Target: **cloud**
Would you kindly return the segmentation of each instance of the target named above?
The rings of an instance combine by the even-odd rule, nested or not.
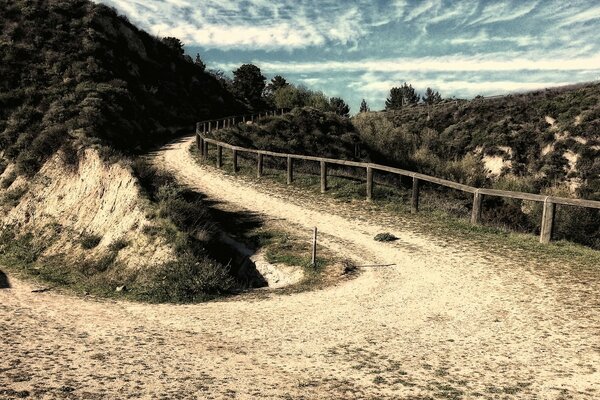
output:
[[[350,6],[340,5],[333,1],[323,2],[321,6],[307,2],[294,2],[290,0],[277,4],[263,0],[204,0],[200,3],[189,0],[101,0],[101,2],[114,7],[124,13],[133,21],[154,34],[162,36],[176,36],[187,44],[208,48],[267,49],[295,49],[313,46],[321,46],[327,43],[350,44],[366,34],[368,25],[358,5]],[[319,8],[326,11],[321,14]]]
[[[523,2],[519,0],[518,2],[509,1],[489,3],[486,4],[483,9],[480,16],[470,21],[468,25],[487,24],[512,21],[522,17],[532,12],[538,5],[538,1],[531,3]]]
[[[512,71],[535,70],[559,70],[563,71],[586,70],[595,65],[600,72],[600,54],[579,58],[527,58],[513,54],[503,54],[503,58],[488,56],[476,56],[470,57],[456,56],[384,59],[368,59],[356,61],[338,61],[331,60],[327,61],[295,62],[262,62],[258,60],[254,61],[266,70],[275,70],[281,72],[306,73],[323,72],[351,72],[370,71],[375,72],[424,71]],[[233,64],[222,64],[220,68],[229,69],[236,66]]]

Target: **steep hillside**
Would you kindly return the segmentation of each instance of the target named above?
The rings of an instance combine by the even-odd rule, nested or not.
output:
[[[177,129],[191,127],[196,120],[240,111],[241,107],[215,78],[206,73],[170,41],[161,41],[138,29],[110,8],[83,0],[66,1],[58,0],[19,0],[4,3],[0,13],[0,148],[7,160],[16,160],[18,173],[33,174],[45,159],[72,138],[94,138],[129,153],[165,140]]]
[[[53,284],[69,286],[82,291],[113,295],[118,287],[119,294],[154,301],[198,301],[227,293],[240,287],[254,284],[253,270],[240,269],[242,262],[231,248],[221,242],[221,231],[200,195],[179,187],[174,180],[136,157],[141,151],[168,140],[183,128],[190,132],[195,121],[245,111],[233,95],[199,65],[184,55],[177,39],[159,40],[139,30],[110,8],[83,0],[19,0],[2,3],[0,14],[0,263]]]

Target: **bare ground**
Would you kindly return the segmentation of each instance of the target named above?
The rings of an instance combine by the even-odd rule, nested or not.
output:
[[[558,282],[508,258],[485,254],[402,226],[372,213],[367,206],[362,213],[349,213],[345,207],[320,197],[290,196],[288,191],[266,193],[262,188],[210,168],[195,165],[188,151],[192,138],[168,145],[154,156],[157,162],[176,173],[180,180],[231,207],[263,213],[265,218],[282,219],[284,223],[306,228],[319,226],[325,246],[362,264],[397,264],[393,267],[364,269],[360,276],[320,290],[285,295],[241,296],[233,299],[197,305],[153,305],[85,299],[49,292],[32,294],[33,285],[10,277],[11,289],[0,289],[0,399],[30,394],[34,398],[364,398],[448,399],[471,398],[498,399],[600,399],[600,318],[597,282]],[[388,230],[400,238],[396,243],[374,242],[374,235]]]

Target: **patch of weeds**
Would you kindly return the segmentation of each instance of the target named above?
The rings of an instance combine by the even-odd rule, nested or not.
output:
[[[117,252],[111,252],[97,259],[87,261],[80,263],[80,269],[82,273],[86,276],[92,276],[101,273],[105,272],[113,265],[116,258]]]
[[[15,171],[11,171],[7,176],[6,175],[0,184],[0,188],[5,189],[6,189],[11,186],[14,181],[16,180],[17,176],[17,175]]]
[[[108,247],[109,251],[114,252],[118,252],[123,249],[129,246],[129,241],[123,238],[119,238],[110,243]]]
[[[10,207],[14,207],[18,205],[20,200],[23,196],[28,190],[27,186],[25,185],[18,187],[10,190],[5,193],[2,198],[2,204]]]
[[[223,266],[207,258],[200,260],[190,254],[181,256],[175,261],[168,262],[151,272],[147,283],[139,297],[151,302],[171,302],[180,303],[205,301],[231,292],[235,288],[235,283],[229,271],[229,266]]]
[[[97,247],[102,239],[103,238],[99,235],[95,234],[86,232],[81,233],[80,242],[81,247],[87,250],[93,249],[93,248]]]
[[[377,234],[374,238],[375,241],[384,242],[389,242],[398,240],[398,237],[388,232],[384,232],[386,233],[381,233]]]

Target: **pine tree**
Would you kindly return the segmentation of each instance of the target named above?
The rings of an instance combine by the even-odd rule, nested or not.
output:
[[[341,116],[348,117],[349,115],[350,109],[349,107],[342,98],[336,97],[332,97],[329,102],[332,111]]]
[[[426,104],[431,105],[437,103],[439,103],[442,99],[441,95],[436,91],[428,87],[426,90],[424,97],[423,95],[423,100]]]
[[[401,87],[393,87],[390,91],[390,96],[386,100],[385,104],[386,106],[386,110],[395,110],[400,109],[406,105],[419,103],[420,97],[412,86],[405,82]]]
[[[369,112],[370,110],[370,109],[365,99],[362,99],[360,106],[360,110],[359,111],[360,113]]]

